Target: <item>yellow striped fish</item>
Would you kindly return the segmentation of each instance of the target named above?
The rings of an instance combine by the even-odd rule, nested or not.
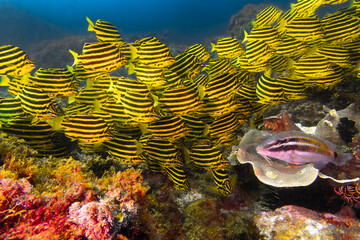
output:
[[[119,47],[123,44],[123,41],[118,30],[114,25],[109,22],[98,19],[95,24],[87,17],[86,16],[86,20],[89,22],[88,31],[94,31],[99,42],[109,42],[114,44]]]
[[[270,77],[270,73],[266,72],[260,77],[260,78],[256,86],[256,94],[258,98],[258,102],[268,104],[272,104],[272,105],[286,102],[283,89],[276,79]]]
[[[212,175],[217,186],[217,188],[222,195],[226,195],[231,193],[233,189],[227,173],[224,169],[220,169],[218,170],[211,170]]]
[[[179,86],[177,87],[165,90],[158,100],[159,104],[164,113],[179,115],[184,115],[192,113],[198,110],[202,105],[198,92],[196,90],[183,86]]]
[[[21,76],[25,75],[35,68],[35,64],[34,63],[23,50],[18,47],[11,45],[7,45],[3,46],[0,46],[0,75],[7,75],[16,77],[17,76]]]
[[[100,110],[105,112],[105,113],[109,114],[113,117],[114,121],[119,122],[126,124],[132,122],[132,118],[128,115],[125,113],[125,109],[123,105],[120,103],[118,103],[114,100],[109,100],[102,104]]]
[[[148,123],[146,122],[151,122],[158,119],[159,118],[155,112],[154,111],[154,106],[152,101],[149,97],[149,94],[146,95],[133,92],[126,92],[124,96],[121,98],[121,102],[124,107],[124,111],[127,115],[131,117],[132,120],[139,122]]]
[[[239,124],[238,119],[234,113],[230,113],[222,115],[216,118],[210,126],[209,130],[211,138],[217,138],[228,134],[231,133],[239,127]]]
[[[282,43],[274,48],[276,52],[276,54],[281,55],[286,57],[290,57],[296,60],[302,56],[305,53],[310,50],[310,46],[303,42],[291,37],[286,36],[282,39]]]
[[[198,117],[190,115],[183,115],[179,117],[184,121],[184,122],[186,126],[189,130],[185,137],[188,138],[199,138],[203,136],[205,131],[205,125]]]
[[[257,20],[253,22],[254,27],[259,26],[263,26],[270,25],[276,21],[282,13],[282,10],[279,9],[274,6],[270,6],[266,8],[259,13],[257,15]]]
[[[164,68],[174,63],[175,62],[175,58],[171,55],[170,51],[167,46],[158,40],[154,40],[142,43],[136,53],[133,57],[135,58],[139,58],[139,62],[138,64],[146,65],[150,67]]]
[[[71,66],[67,66],[68,70],[74,74],[77,80],[82,81],[94,81],[102,77],[106,77],[110,76],[109,72],[103,71],[93,71],[85,69],[84,68],[82,63],[80,62],[78,62],[75,68],[69,67]]]
[[[173,181],[174,185],[175,188],[182,191],[189,191],[190,189],[190,185],[186,175],[183,169],[179,167],[164,167],[164,169],[166,173],[170,178]]]
[[[166,117],[160,118],[160,119],[149,124],[147,128],[147,130],[154,136],[163,139],[171,140],[171,141],[185,136],[188,132],[189,131],[186,127],[184,121],[180,118],[176,116],[172,116],[170,117]]]
[[[167,140],[163,139],[153,138],[151,138],[147,140],[146,145],[143,146],[144,154],[146,156],[153,160],[162,167],[179,167],[183,165],[179,157],[179,152],[171,142]]]
[[[52,145],[52,137],[56,132],[52,130],[52,128],[47,122],[43,121],[39,121],[34,123],[31,118],[25,118],[19,117],[21,118],[16,118],[1,127],[1,131],[2,131],[8,135],[12,135],[25,140],[25,143],[35,149],[42,149],[48,147]]]
[[[246,70],[250,72],[262,72],[269,68],[269,63],[268,65],[267,61],[263,61],[251,63],[250,62],[246,55],[246,52],[239,57],[237,57],[237,60],[238,64],[236,65],[239,65],[241,69]],[[271,57],[270,55],[269,58]]]
[[[201,44],[197,44],[190,46],[185,49],[185,53],[191,54],[197,56],[200,61],[205,62],[210,58],[210,54],[205,47]]]
[[[169,70],[176,73],[179,77],[186,79],[190,79],[194,77],[202,70],[203,66],[202,61],[200,61],[198,57],[192,54],[187,53],[183,53],[181,54],[180,54],[175,57],[176,61],[176,62],[168,67]]]
[[[80,62],[85,70],[94,71],[101,71],[110,72],[115,70],[119,68],[127,63],[126,59],[122,57],[119,50],[117,46],[111,43],[105,42],[100,42],[96,43],[85,43],[83,47],[82,54],[80,55],[70,50],[68,51],[73,55],[74,59],[74,65]]]
[[[199,115],[199,117],[204,117],[208,116],[213,117],[217,117],[235,110],[236,106],[234,103],[234,99],[230,97],[228,98],[223,98],[210,100],[205,96],[204,100],[203,98],[205,104],[200,108],[196,111],[196,115]]]
[[[291,9],[296,9],[300,15],[305,16],[305,17],[315,13],[315,10],[319,7],[320,7],[323,1],[324,0],[299,0],[298,3],[294,4],[291,4]]]
[[[354,40],[360,36],[360,20],[357,18],[349,16],[344,16],[340,18],[339,18],[323,23],[324,38],[320,40],[328,44],[345,43],[350,42]]]
[[[324,34],[321,22],[320,21],[315,14],[311,16],[305,17],[298,17],[292,20],[286,27],[286,35],[289,37],[295,38],[297,40],[304,42],[312,42],[323,38]]]
[[[134,159],[134,163],[138,164],[141,163],[137,160],[140,160],[136,157],[140,155],[142,151],[142,147],[140,143],[136,140],[131,137],[122,135],[115,135],[113,139],[109,141],[104,142],[104,144],[108,150],[108,153],[112,156],[118,159],[123,163],[131,164],[132,163],[132,159]],[[143,162],[145,162],[143,158]]]
[[[265,42],[272,48],[282,43],[278,32],[274,27],[270,26],[256,26],[258,27],[253,27],[249,34],[244,30],[244,38],[243,43],[247,41],[249,42],[251,41],[260,40]]]
[[[327,58],[321,55],[315,54],[311,54],[313,55],[308,55],[300,58],[299,60],[294,63],[294,73],[297,77],[302,78],[312,78],[323,77],[329,75],[334,72],[330,62]]]
[[[326,45],[321,47],[316,50],[316,53],[325,57],[332,63],[340,66],[343,68],[353,68],[353,66],[350,61],[350,55],[349,51],[345,48],[340,46],[334,45]]]
[[[103,119],[99,117],[94,116],[90,114],[79,114],[77,115],[73,115],[67,116],[67,119],[62,122],[61,125],[65,130],[65,135],[69,138],[73,140],[77,140],[80,142],[87,144],[95,144],[100,143],[111,140],[112,137],[109,131],[109,127]]]
[[[236,79],[233,74],[225,73],[222,74],[214,77],[210,77],[209,83],[205,90],[205,91],[207,95],[210,100],[222,98],[228,98],[234,95],[235,92],[237,88],[238,88]]]
[[[191,149],[190,154],[190,158],[195,166],[206,170],[217,170],[222,169],[228,166],[229,162],[225,159],[221,152],[217,149],[209,142],[206,142],[202,143],[198,143],[194,145]]]
[[[25,116],[24,115],[25,113],[21,105],[21,100],[18,98],[0,98],[0,122],[5,123],[6,123],[17,117]]]
[[[76,88],[79,84],[72,73],[68,70],[59,68],[54,68],[46,69],[40,68],[35,72],[34,77],[29,76],[29,80],[30,84],[42,89],[46,93],[52,98],[57,97],[62,97],[60,96],[66,97],[78,94]]]
[[[103,103],[107,100],[108,96],[106,92],[105,91],[93,88],[81,88],[79,91],[78,95],[75,96],[75,99],[76,103],[80,104],[84,104],[91,105],[95,107],[100,107],[96,104]]]
[[[210,78],[217,77],[217,76],[222,74],[227,73],[233,74],[236,73],[236,69],[231,63],[228,59],[222,58],[214,58],[210,59],[208,64],[204,68],[208,74]]]
[[[167,83],[166,78],[165,78],[163,69],[158,67],[151,67],[147,65],[140,64],[135,67],[134,68],[134,72],[135,70],[137,80],[145,84],[149,87],[157,87],[165,85]]]
[[[244,49],[242,46],[239,41],[235,38],[231,37],[227,37],[225,38],[219,38],[216,44],[216,45],[212,43],[211,42],[212,48],[211,52],[216,51],[219,57],[222,58],[234,58],[239,56],[246,51]]]
[[[255,65],[264,63],[269,60],[274,53],[272,49],[263,41],[257,40],[249,42],[246,45],[246,59],[247,57],[249,63],[251,64],[255,64]]]
[[[284,91],[284,95],[286,99],[290,100],[294,100],[306,98],[305,92],[305,85],[303,80],[285,76],[279,76],[277,79],[278,82]]]
[[[21,105],[24,111],[25,112],[30,114],[36,118],[41,119],[47,119],[54,118],[58,116],[63,115],[63,112],[59,105],[54,101],[45,93],[41,89],[33,87],[27,86],[19,93],[19,97],[21,101]]]

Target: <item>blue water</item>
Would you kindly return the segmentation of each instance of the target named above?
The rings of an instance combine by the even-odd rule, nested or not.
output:
[[[240,11],[243,6],[249,3],[257,4],[264,3],[263,0],[254,0],[250,1],[238,0],[137,0],[19,0],[0,0],[0,10],[6,5],[14,6],[16,10],[21,12],[20,17],[17,12],[9,15],[6,20],[0,21],[0,26],[3,30],[3,25],[14,24],[14,28],[22,29],[21,27],[17,27],[16,22],[21,21],[21,14],[29,14],[28,18],[35,18],[60,28],[56,32],[62,32],[68,34],[86,34],[88,24],[85,18],[87,16],[95,22],[98,19],[106,20],[114,24],[119,30],[122,35],[126,35],[150,33],[159,33],[167,36],[170,40],[174,42],[191,44],[213,36],[225,35],[227,30],[227,26],[232,15]],[[295,0],[283,0],[277,1],[267,0],[265,3],[273,4],[285,9],[290,9],[290,3]],[[22,27],[27,29],[27,32],[39,35],[36,31],[44,31],[44,29],[36,27],[39,21],[34,24],[26,28],[22,23]],[[44,38],[50,37],[55,33],[46,31],[40,35]],[[14,29],[10,29],[10,34],[14,34]],[[27,36],[30,42],[31,37]]]

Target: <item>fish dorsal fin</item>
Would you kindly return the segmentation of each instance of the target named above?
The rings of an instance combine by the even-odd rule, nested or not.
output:
[[[88,29],[88,31],[94,31],[94,25],[92,21],[86,16],[86,20],[87,20],[89,24]]]

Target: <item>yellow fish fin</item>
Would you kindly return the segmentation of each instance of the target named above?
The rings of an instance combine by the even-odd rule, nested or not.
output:
[[[68,65],[66,65],[66,66],[69,72],[70,71],[73,75],[74,73],[74,68]]]
[[[59,116],[61,117],[57,117],[52,119],[48,119],[47,122],[52,128],[52,130],[57,131],[61,130],[62,129],[64,128],[61,125],[62,121],[63,123],[64,116]]]
[[[247,41],[248,41],[248,32],[247,34],[246,30],[244,30],[244,40],[241,42],[243,43]]]
[[[0,76],[0,86],[9,86],[10,79],[5,75],[1,75],[3,76]]]
[[[127,65],[128,69],[128,74],[130,75],[134,73],[135,73],[135,69],[134,71],[135,66],[133,62],[131,61],[129,61]]]
[[[70,104],[74,102],[75,102],[75,95],[71,95],[73,96],[68,97],[68,103]]]
[[[69,49],[69,52],[73,55],[74,59],[74,62],[72,66],[76,65],[77,64],[79,60],[78,59],[78,53],[75,52]]]
[[[138,58],[137,50],[134,46],[130,45],[130,51],[131,55],[130,60],[134,60],[134,59]]]
[[[96,31],[94,29],[94,25],[92,21],[86,16],[86,20],[87,20],[89,24],[88,29],[88,31]]]
[[[216,51],[216,45],[213,43],[211,43],[211,48],[212,46],[211,51],[211,52]]]

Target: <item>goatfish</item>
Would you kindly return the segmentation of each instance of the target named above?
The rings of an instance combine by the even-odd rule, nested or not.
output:
[[[351,153],[342,153],[340,154],[335,151],[336,146],[332,143],[326,140],[322,140],[300,131],[285,131],[270,136],[257,146],[256,151],[266,159],[270,157],[278,159],[292,164],[299,165],[310,163],[314,164],[314,167],[320,170],[326,166],[330,161],[336,165],[341,166],[353,157]]]

